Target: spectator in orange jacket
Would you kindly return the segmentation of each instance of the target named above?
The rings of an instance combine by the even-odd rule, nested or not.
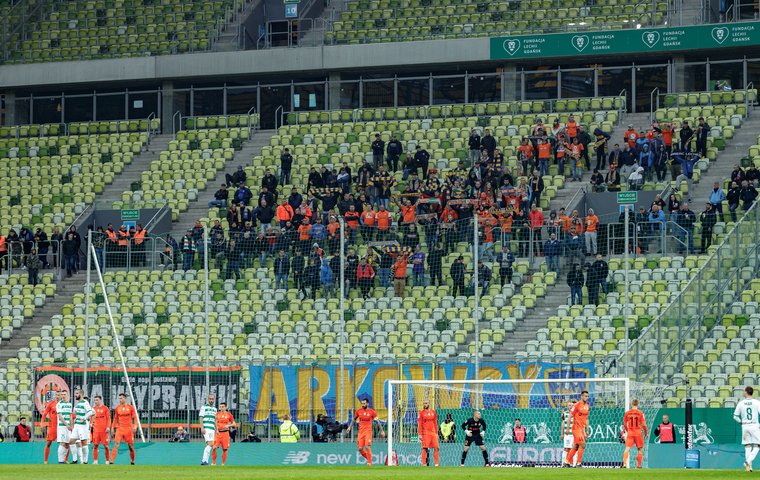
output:
[[[588,214],[585,220],[586,231],[585,232],[585,239],[586,253],[590,255],[597,255],[597,229],[599,222],[599,218],[594,213],[594,209],[589,209]]]
[[[543,248],[542,235],[542,229],[545,222],[545,218],[542,212],[535,204],[529,214],[529,225],[533,235],[534,255],[538,255],[541,254]]]
[[[276,216],[279,222],[281,229],[284,229],[288,221],[292,220],[294,215],[294,211],[292,207],[288,204],[287,199],[283,199],[281,203],[276,210]]]

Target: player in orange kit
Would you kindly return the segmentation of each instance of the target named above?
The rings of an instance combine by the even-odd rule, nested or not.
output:
[[[434,463],[437,468],[439,465],[439,449],[438,426],[438,419],[436,411],[430,407],[429,399],[425,399],[423,403],[423,407],[418,416],[418,434],[421,440],[422,448],[422,464],[428,466],[428,449],[433,449],[434,455]]]
[[[573,446],[567,454],[565,466],[570,467],[573,461],[573,457],[577,454],[575,467],[580,468],[582,464],[582,459],[586,441],[588,435],[587,430],[590,407],[588,401],[589,395],[588,391],[581,391],[581,400],[575,404],[569,412],[573,417],[572,436],[573,434]]]
[[[357,443],[359,452],[368,461],[368,466],[372,466],[372,453],[371,449],[373,433],[373,422],[377,422],[379,427],[381,437],[385,437],[384,431],[375,411],[369,407],[369,401],[365,398],[361,400],[361,408],[356,411],[354,416],[347,428],[349,432],[357,420],[359,424],[359,431],[357,439]]]
[[[643,459],[644,437],[648,434],[648,430],[643,412],[638,409],[639,401],[634,399],[631,403],[631,409],[625,412],[623,425],[626,433],[625,444],[625,448],[623,456],[623,464],[624,468],[630,468],[629,463],[629,455],[631,447],[635,445],[637,449],[637,468],[641,468]]]
[[[52,400],[46,406],[41,420],[44,424],[45,419],[48,418],[48,424],[46,430],[46,444],[44,450],[44,464],[48,464],[50,450],[50,446],[57,440],[57,431],[58,419],[56,411],[56,406],[60,398],[60,392],[56,391]]]
[[[216,416],[216,431],[213,449],[212,452],[212,466],[216,466],[217,454],[217,448],[221,447],[223,451],[222,456],[222,467],[226,464],[228,450],[230,446],[230,438],[229,429],[237,426],[232,415],[227,409],[227,404],[223,402],[219,404],[219,410]]]
[[[111,424],[111,418],[110,409],[102,403],[102,397],[98,395],[94,397],[94,405],[93,409],[95,413],[92,425],[92,445],[94,446],[93,455],[93,464],[98,464],[99,450],[99,445],[103,445],[105,449],[105,460],[106,464],[110,464],[109,457],[109,445],[110,441],[109,432],[109,428]]]
[[[136,431],[138,422],[135,408],[131,405],[126,403],[126,395],[123,393],[119,393],[119,404],[115,409],[111,431],[114,438],[114,446],[111,452],[111,456],[110,463],[114,463],[118,451],[118,447],[121,441],[127,443],[130,453],[131,464],[134,465],[135,461],[134,438],[134,432]]]

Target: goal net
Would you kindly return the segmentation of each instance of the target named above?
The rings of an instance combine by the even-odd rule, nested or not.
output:
[[[391,381],[388,390],[389,409],[387,451],[389,460],[396,458],[399,465],[422,465],[421,439],[418,430],[418,417],[426,399],[437,415],[440,466],[460,465],[466,433],[461,426],[478,410],[487,427],[482,437],[489,454],[489,459],[493,466],[561,466],[565,452],[563,419],[567,416],[568,402],[580,400],[581,391],[588,390],[590,407],[588,437],[583,458],[583,465],[601,467],[621,467],[624,447],[622,430],[623,416],[633,399],[637,399],[648,426],[659,422],[658,413],[663,397],[664,386],[634,383],[625,378],[570,378],[560,379],[453,381]],[[479,446],[472,445],[464,465],[482,467],[484,462]],[[646,461],[651,432],[645,443],[644,457]],[[432,448],[427,456],[432,466],[434,461]],[[450,429],[454,435],[446,435]]]

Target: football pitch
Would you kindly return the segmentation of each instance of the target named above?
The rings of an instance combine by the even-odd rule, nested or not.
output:
[[[403,467],[388,468],[383,466],[365,467],[173,467],[105,465],[5,465],[0,468],[0,480],[26,478],[61,478],[70,477],[79,480],[95,479],[99,480],[178,479],[187,480],[230,479],[238,480],[243,479],[344,480],[406,479],[410,480],[455,479],[459,480],[478,479],[526,479],[530,480],[559,479],[646,479],[669,480],[692,479],[724,479],[748,477],[747,473],[737,470],[691,470],[665,469],[660,470],[586,469],[496,468],[463,468],[449,467],[437,468]]]

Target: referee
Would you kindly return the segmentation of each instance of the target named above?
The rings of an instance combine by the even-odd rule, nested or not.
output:
[[[463,423],[462,427],[465,432],[465,437],[463,453],[462,453],[460,466],[464,466],[467,455],[470,447],[473,443],[480,448],[485,462],[484,466],[489,468],[490,464],[487,450],[484,444],[483,436],[486,430],[486,423],[481,417],[480,410],[475,410],[472,417]]]

